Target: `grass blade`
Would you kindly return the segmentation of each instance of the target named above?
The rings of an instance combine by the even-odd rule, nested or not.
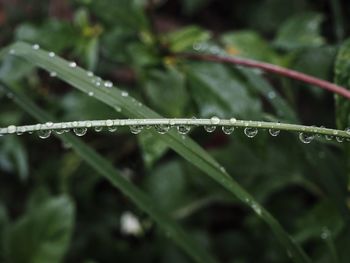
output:
[[[112,107],[120,111],[126,116],[132,118],[161,118],[161,116],[132,98],[116,88],[112,88],[104,87],[102,82],[101,88],[96,86],[96,79],[89,77],[86,71],[57,56],[53,57],[46,51],[34,49],[29,45],[25,43],[15,43],[9,47],[10,52],[50,72],[55,72],[59,78],[87,94],[92,95],[97,99]],[[256,202],[254,198],[237,183],[208,153],[192,140],[187,137],[179,135],[176,131],[172,131],[166,134],[160,135],[154,132],[154,136],[158,136],[179,154],[202,171],[220,184],[240,200],[252,209],[260,218],[266,222],[294,261],[299,263],[310,262],[310,260],[298,244],[295,243],[278,222],[269,212]]]
[[[162,212],[146,194],[135,186],[121,175],[118,170],[115,169],[112,164],[105,159],[80,139],[72,134],[67,134],[55,135],[65,143],[69,143],[79,156],[83,159],[99,173],[103,176],[113,185],[118,188],[121,192],[127,196],[142,210],[149,214],[159,225],[162,228],[169,238],[173,239],[175,243],[185,251],[194,261],[199,262],[213,263],[217,262],[211,255],[195,243],[190,236],[186,234],[184,230],[174,221],[167,215]],[[2,85],[7,91],[13,93],[13,101],[40,122],[44,122],[51,121],[53,118],[47,114],[33,103],[30,99],[16,92],[15,92],[5,85]]]

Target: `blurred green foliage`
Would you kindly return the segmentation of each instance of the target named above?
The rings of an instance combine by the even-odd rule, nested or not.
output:
[[[154,1],[136,0],[8,1],[0,4],[1,44],[5,46],[17,40],[35,43],[68,59],[77,61],[80,65],[113,82],[154,110],[167,117],[233,117],[245,119],[282,121],[326,126],[343,128],[350,126],[348,102],[338,98],[336,111],[332,94],[300,83],[275,76],[268,76],[259,71],[205,62],[197,62],[180,59],[173,53],[193,51],[200,42],[210,52],[224,50],[230,54],[285,66],[331,81],[334,77],[334,66],[340,45],[338,32],[348,33],[350,3],[343,1],[339,12],[330,1],[308,1],[248,0],[232,1],[202,0]],[[6,262],[189,262],[188,258],[165,237],[150,218],[133,206],[131,202],[99,176],[65,145],[54,139],[43,141],[35,136],[0,136],[0,258]],[[226,137],[219,131],[209,134],[197,128],[190,135],[222,164],[230,174],[276,217],[315,262],[348,262],[350,243],[348,178],[349,150],[342,144],[331,142],[303,145],[292,135],[285,133],[274,139],[262,133],[253,139],[246,138],[240,130]],[[161,208],[185,226],[187,231],[222,262],[291,262],[266,225],[225,191],[146,132],[137,136],[121,131],[117,133],[89,133],[84,140],[113,163],[125,177],[148,193]],[[123,117],[102,103],[75,91],[67,85],[19,59],[7,57],[0,66],[0,78],[34,99],[41,106],[61,120],[105,119]],[[33,119],[17,108],[6,94],[0,93],[0,126],[34,123]],[[347,41],[338,56],[336,82],[349,88],[348,57],[349,49]],[[136,234],[126,234],[121,219],[129,210],[137,217],[143,230]]]

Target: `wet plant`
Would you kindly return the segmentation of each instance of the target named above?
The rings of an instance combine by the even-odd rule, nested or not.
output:
[[[265,158],[270,146],[265,146],[247,150],[266,141],[271,142],[271,151],[283,140],[295,140],[299,143],[294,150],[292,143],[286,151],[297,157],[303,156],[317,172],[320,187],[302,176],[306,171],[292,165],[286,173],[292,176],[282,184],[302,185],[316,196],[329,196],[325,203],[337,211],[336,227],[322,221],[322,228],[317,230],[317,238],[326,243],[328,248],[326,259],[330,258],[337,263],[339,258],[335,238],[346,232],[349,214],[346,189],[332,178],[327,160],[336,168],[339,160],[334,160],[332,153],[345,149],[341,154],[346,155],[349,148],[350,134],[348,114],[350,94],[348,87],[349,76],[346,72],[350,64],[348,60],[350,50],[348,41],[341,47],[336,60],[336,84],[301,72],[254,59],[235,56],[233,47],[225,47],[231,38],[223,38],[223,45],[216,45],[209,41],[206,33],[192,27],[180,33],[161,37],[156,33],[143,28],[139,35],[146,49],[155,46],[160,50],[152,50],[161,61],[149,61],[144,57],[134,65],[139,78],[149,79],[143,92],[137,93],[101,77],[90,68],[86,70],[76,61],[63,59],[58,51],[47,51],[38,44],[17,42],[1,50],[1,60],[5,63],[12,60],[42,69],[51,81],[60,81],[80,91],[91,101],[96,100],[109,109],[109,118],[94,119],[82,117],[58,120],[59,114],[50,114],[33,99],[23,93],[20,82],[24,74],[14,81],[1,76],[0,91],[4,96],[0,99],[13,102],[36,121],[30,124],[19,121],[0,128],[0,140],[4,142],[13,138],[38,137],[49,145],[56,138],[62,141],[65,149],[71,149],[99,175],[122,193],[141,211],[154,221],[161,230],[161,235],[171,240],[194,262],[222,262],[221,256],[205,246],[203,240],[186,231],[178,220],[218,201],[225,204],[236,204],[250,211],[255,215],[249,224],[264,221],[269,228],[265,233],[272,232],[283,253],[275,257],[301,263],[314,261],[314,252],[305,250],[308,244],[303,238],[309,233],[294,234],[265,205],[264,193],[252,188],[246,189],[248,179],[236,178],[229,164],[238,156],[242,162],[233,164],[238,167],[246,162],[254,162],[261,157],[261,167],[271,158],[276,167],[269,167],[271,174],[281,163],[282,152],[276,152]],[[216,195],[203,198],[186,206],[173,209],[161,205],[161,198],[156,199],[141,186],[134,182],[125,170],[116,167],[111,160],[85,141],[91,136],[108,137],[110,141],[120,140],[126,134],[140,143],[145,151],[144,159],[146,170],[152,171],[152,164],[166,157],[167,149],[172,149],[180,160],[191,167],[190,173],[200,173],[199,182],[219,189]],[[283,78],[285,95],[283,96],[263,78],[266,73],[312,85],[317,92],[325,92],[336,95],[337,127],[302,125],[291,105],[293,98],[288,101],[284,98],[290,96],[293,86]],[[148,218],[142,221],[143,214],[139,217],[125,210],[120,217],[121,235],[141,236],[153,227]],[[223,160],[214,158],[208,146],[203,147],[194,139],[196,134],[203,134],[204,138],[215,137],[219,141],[234,142],[225,154]],[[185,85],[196,91],[194,100],[199,108],[197,117],[188,117],[182,115],[184,111],[177,111],[179,101],[172,105],[172,101],[186,93]],[[262,105],[251,100],[248,89],[255,97],[261,96],[277,115],[262,113]],[[162,83],[164,90],[170,87],[170,99],[161,92],[153,90],[155,81]],[[234,95],[244,98],[243,103],[229,95],[231,86],[241,90]],[[196,34],[200,35],[183,48],[183,37]],[[213,86],[222,88],[217,97],[212,98]],[[265,189],[277,189],[279,185],[269,181]],[[168,190],[162,192],[163,183],[152,185],[166,196]],[[248,174],[253,165],[247,164],[242,170]],[[6,252],[5,257],[13,259],[16,255]],[[264,168],[257,168],[256,174],[261,174]],[[153,71],[146,73],[142,71],[153,67]],[[212,71],[217,78],[208,78]],[[233,154],[230,150],[235,147],[239,149]],[[183,108],[189,107],[191,112],[197,112],[186,104]],[[166,77],[162,75],[161,71],[167,71]],[[59,205],[70,200],[60,200]],[[220,84],[211,85],[214,80]],[[167,112],[169,106],[174,112]],[[26,79],[34,83],[36,79]],[[171,90],[176,85],[181,88]],[[169,188],[177,188],[176,183]],[[199,107],[202,102],[206,107]],[[157,104],[157,100],[165,102]],[[163,117],[158,111],[168,117]],[[229,87],[225,90],[227,82]]]

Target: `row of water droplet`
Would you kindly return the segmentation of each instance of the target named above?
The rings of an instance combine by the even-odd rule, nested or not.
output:
[[[88,71],[87,74],[87,76],[91,78],[91,82],[97,87],[102,87],[111,88],[113,87],[113,83],[110,81],[104,81],[99,77],[95,77],[94,73],[90,71]],[[69,68],[77,68],[77,63],[73,61],[69,61],[68,64]],[[40,50],[40,45],[38,44],[33,44],[32,47],[32,49],[36,50]],[[50,58],[54,58],[56,55],[54,52],[50,51],[49,53],[48,51],[48,55]],[[11,49],[9,52],[10,55],[14,55],[16,54],[16,50],[15,49]],[[57,75],[57,73],[55,72],[51,72],[50,75],[52,77],[56,77]],[[88,94],[89,96],[93,96],[94,94],[91,90]],[[124,92],[123,91],[122,96],[128,96],[126,92]]]
[[[84,136],[87,132],[88,128],[92,128],[92,122],[86,121],[78,122],[77,121],[70,123],[63,123],[58,126],[53,127],[53,122],[48,122],[44,124],[36,124],[35,129],[39,137],[45,139],[49,137],[54,132],[59,135],[68,132],[72,130],[77,136]],[[134,134],[139,134],[144,128],[149,129],[153,127],[159,134],[166,134],[174,126],[178,132],[183,135],[188,134],[194,125],[177,124],[169,122],[171,124],[166,124],[146,125],[143,123],[132,125],[128,125],[131,133]],[[93,126],[95,132],[101,132],[105,126],[109,132],[116,132],[118,127],[119,126],[125,126],[125,120],[119,120],[117,124],[112,120],[108,120],[104,121],[101,121],[101,126]],[[21,135],[26,132],[33,133],[33,129],[29,130],[26,130],[26,126],[17,127],[13,125],[7,126],[7,133]],[[300,141],[306,144],[311,143],[316,137],[320,137],[322,135],[304,132],[300,132],[299,137]],[[205,125],[204,128],[208,133],[212,133],[217,129],[217,125],[220,123],[220,119],[214,116],[211,120],[212,125]],[[250,138],[254,138],[258,133],[258,128],[252,127],[244,127],[244,134]],[[227,135],[233,134],[235,126],[221,126],[222,132]],[[327,135],[325,136],[326,140],[332,140],[335,138],[337,142],[343,142],[345,138],[337,136],[336,130],[334,136]],[[274,137],[278,136],[280,134],[280,130],[276,129],[268,129],[269,134]],[[350,127],[346,131],[350,136]],[[236,119],[231,119],[232,123]]]

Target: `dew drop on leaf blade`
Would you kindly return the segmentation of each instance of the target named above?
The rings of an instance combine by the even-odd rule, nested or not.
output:
[[[232,134],[235,128],[232,126],[222,126],[222,130],[224,134],[228,135]]]
[[[315,136],[313,134],[303,133],[299,133],[299,138],[301,142],[307,144],[311,143]]]
[[[177,129],[180,134],[187,134],[191,129],[191,127],[187,125],[181,125],[177,126]]]
[[[342,143],[344,140],[344,138],[342,137],[336,136],[336,141],[340,143]]]
[[[256,128],[252,128],[248,127],[244,129],[244,132],[247,137],[251,138],[255,137],[258,133],[258,129]]]
[[[83,127],[79,128],[74,128],[73,131],[75,134],[76,135],[80,137],[85,135],[87,131],[87,128]]]
[[[51,134],[51,130],[40,130],[36,133],[38,134],[39,138],[44,139],[45,139],[49,138]]]
[[[280,134],[280,130],[273,129],[269,129],[269,134],[274,137],[278,136]]]
[[[138,125],[132,125],[128,128],[130,128],[130,132],[133,134],[138,134],[142,131],[143,127],[144,126]]]
[[[109,126],[108,129],[109,132],[116,132],[117,130],[117,126]]]
[[[9,125],[7,129],[9,134],[12,134],[16,132],[17,128],[16,126],[12,125],[10,125],[10,127]]]
[[[103,127],[101,126],[97,126],[94,128],[95,132],[101,132],[103,129]]]
[[[220,123],[220,119],[217,117],[215,116],[210,119],[210,120],[212,124],[216,125]]]
[[[154,127],[156,131],[160,134],[164,134],[166,133],[170,130],[170,126],[165,124],[160,124],[162,125],[155,125],[155,127]]]
[[[209,133],[211,133],[215,131],[216,130],[216,126],[211,126],[205,125],[207,126],[204,126],[205,131]]]

